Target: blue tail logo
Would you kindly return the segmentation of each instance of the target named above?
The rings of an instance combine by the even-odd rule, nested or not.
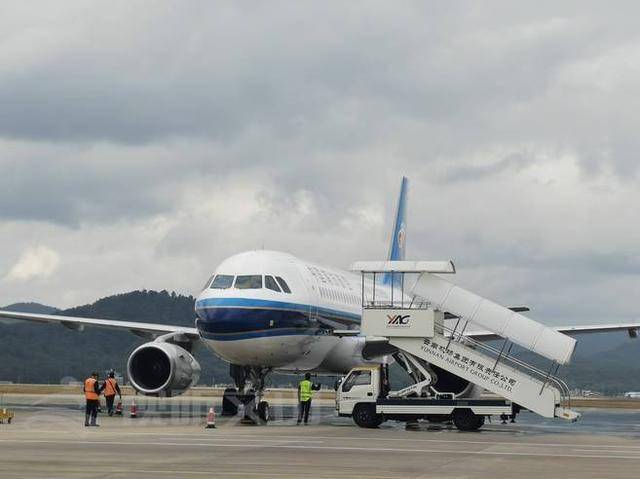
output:
[[[396,213],[389,250],[388,260],[397,261],[401,261],[405,259],[406,243],[406,209],[408,185],[408,179],[404,176],[402,179],[399,198]],[[390,274],[385,274],[383,281],[384,284],[391,284],[392,279]]]

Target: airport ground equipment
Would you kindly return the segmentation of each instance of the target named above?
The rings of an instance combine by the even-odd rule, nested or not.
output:
[[[364,286],[365,275],[373,275],[373,289],[362,289],[362,320],[360,333],[366,337],[367,342],[392,355],[414,380],[414,384],[400,391],[388,391],[383,379],[373,382],[384,373],[373,369],[365,376],[372,378],[369,384],[363,377],[357,387],[349,388],[352,375],[363,376],[353,369],[338,388],[337,405],[340,414],[353,416],[359,424],[374,424],[385,419],[425,417],[431,414],[450,415],[461,429],[476,429],[482,425],[482,417],[494,414],[506,414],[505,409],[510,407],[509,415],[513,416],[523,407],[544,417],[556,417],[576,421],[580,415],[570,409],[569,389],[562,379],[556,376],[559,366],[568,362],[575,346],[573,339],[486,299],[458,287],[434,274],[454,274],[455,267],[446,267],[446,262],[357,262],[352,268],[361,272]],[[438,389],[438,376],[434,367],[476,386],[460,394],[443,395]],[[513,343],[551,360],[550,368],[545,372],[511,355]],[[470,338],[464,333],[469,324],[480,326],[503,338],[502,344],[497,348]],[[375,297],[376,275],[390,275],[396,292],[382,302]],[[483,403],[478,393],[484,389],[505,399],[500,402]],[[445,315],[456,318],[450,324],[445,321]],[[406,275],[417,277],[415,281],[408,281]]]
[[[345,417],[352,417],[357,426],[369,428],[376,427],[386,420],[411,421],[422,419],[433,421],[451,420],[459,430],[476,430],[484,424],[485,418],[490,416],[513,417],[517,414],[517,407],[507,400],[500,398],[454,398],[446,394],[427,395],[417,394],[412,385],[400,391],[386,391],[387,364],[353,368],[340,384],[336,396],[338,415]]]
[[[137,418],[138,416],[138,408],[134,398],[132,399],[130,407],[130,415],[129,413],[130,418]]]
[[[210,407],[207,417],[206,424],[205,428],[207,429],[216,428],[216,416],[215,411],[213,407]]]

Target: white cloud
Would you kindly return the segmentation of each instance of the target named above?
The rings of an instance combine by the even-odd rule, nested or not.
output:
[[[47,246],[41,245],[27,248],[9,271],[5,278],[6,280],[23,282],[35,279],[45,279],[51,277],[60,264],[61,259],[59,254]]]

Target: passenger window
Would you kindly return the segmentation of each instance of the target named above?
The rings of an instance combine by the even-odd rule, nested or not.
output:
[[[233,283],[234,276],[230,275],[217,275],[214,280],[211,284],[210,288],[215,289],[226,289],[230,288]]]
[[[262,289],[262,275],[241,275],[237,277],[235,283],[235,289]]]
[[[277,292],[281,292],[281,290],[275,280],[272,276],[265,276],[265,287],[272,290]]]
[[[342,391],[347,392],[351,390],[353,386],[360,385],[371,385],[371,371],[353,371],[351,375],[345,380],[342,386]]]
[[[282,290],[283,291],[286,293],[290,294],[292,292],[291,291],[284,279],[282,277],[276,276],[276,279]]]

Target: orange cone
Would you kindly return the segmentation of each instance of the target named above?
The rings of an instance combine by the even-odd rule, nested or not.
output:
[[[213,407],[212,406],[209,410],[207,417],[207,421],[206,428],[216,428],[215,421],[216,421],[216,417],[215,412]]]
[[[131,406],[130,409],[130,418],[137,418],[137,411],[138,413],[136,402],[135,404],[135,400],[132,400]]]
[[[119,401],[116,406],[115,413],[115,415],[117,415],[121,416],[123,413],[123,408],[122,403],[123,402]]]

